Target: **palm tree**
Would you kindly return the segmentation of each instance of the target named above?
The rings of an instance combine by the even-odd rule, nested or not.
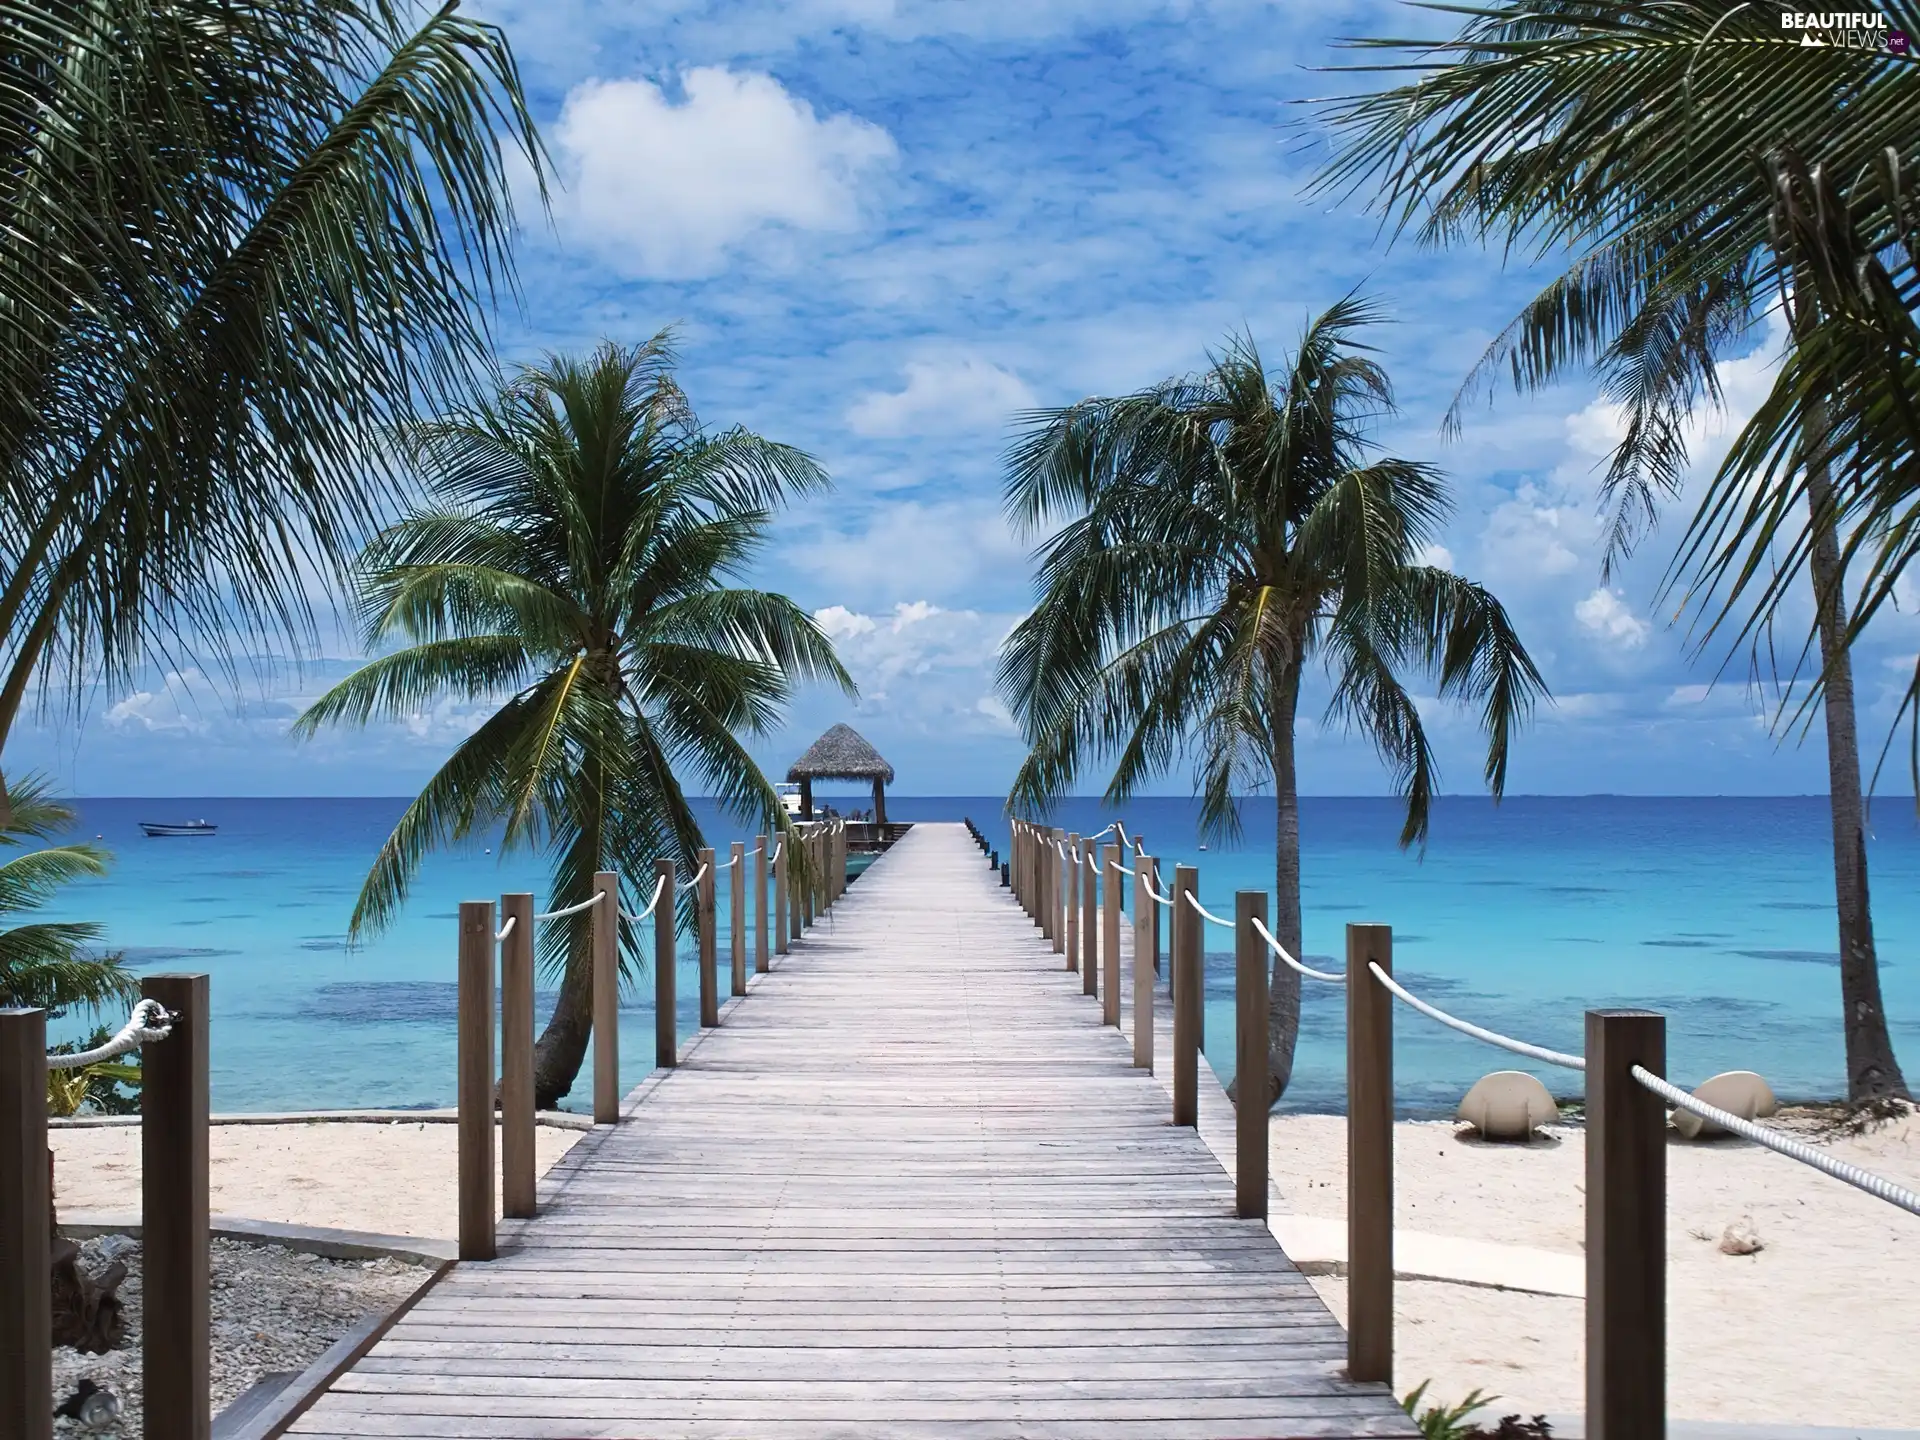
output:
[[[378,535],[361,561],[359,583],[367,646],[407,643],[335,685],[300,717],[295,731],[417,713],[441,701],[504,701],[455,750],[394,827],[365,881],[351,920],[354,936],[375,932],[396,914],[425,855],[501,825],[504,848],[543,847],[552,857],[551,897],[562,907],[588,898],[596,871],[613,870],[638,886],[661,855],[689,868],[702,836],[682,784],[691,775],[734,812],[787,828],[779,798],[736,736],[768,731],[798,680],[825,679],[853,691],[827,637],[787,597],[728,585],[765,542],[773,511],[788,498],[824,491],[828,478],[806,454],[739,429],[703,431],[673,375],[673,355],[666,333],[636,348],[604,344],[586,361],[556,358],[523,371],[493,399],[411,431],[408,447],[432,500]],[[591,1027],[590,916],[583,914],[541,930],[541,963],[560,972],[559,998],[535,1052],[537,1102],[550,1107],[570,1089],[584,1057]],[[636,928],[622,925],[623,969],[639,962]]]
[[[103,927],[93,922],[32,921],[0,930],[0,1008],[39,1008],[58,1014],[73,1009],[96,1011],[112,1003],[137,999],[138,987],[115,955],[98,952]],[[74,880],[105,875],[111,857],[96,846],[80,843],[27,850],[0,863],[0,916],[38,909]],[[45,839],[65,829],[74,818],[71,809],[51,799],[45,781],[29,776],[14,787],[12,816],[0,829],[0,847],[16,849],[29,839]]]
[[[1116,399],[1094,399],[1032,416],[1008,459],[1007,508],[1026,527],[1062,526],[1040,550],[1040,601],[1007,641],[999,685],[1032,746],[1011,793],[1015,808],[1041,809],[1067,790],[1094,755],[1117,754],[1105,798],[1118,804],[1189,748],[1195,755],[1204,829],[1228,837],[1239,828],[1235,797],[1270,782],[1276,798],[1276,938],[1298,957],[1301,933],[1296,722],[1305,665],[1317,655],[1335,683],[1328,716],[1371,738],[1408,803],[1400,844],[1424,841],[1436,779],[1434,757],[1408,677],[1433,676],[1441,696],[1477,703],[1488,741],[1484,778],[1496,798],[1504,791],[1511,735],[1546,688],[1499,602],[1481,586],[1422,560],[1448,505],[1443,477],[1423,463],[1370,456],[1367,426],[1393,409],[1388,379],[1353,333],[1376,317],[1370,305],[1350,297],[1310,323],[1285,373],[1271,376],[1250,339],[1234,339],[1203,373]],[[1299,976],[1275,960],[1268,1027],[1274,1100],[1289,1082],[1299,1014]]]
[[[312,643],[314,572],[337,574],[396,497],[396,470],[370,438],[466,389],[487,348],[483,305],[510,276],[511,209],[504,160],[510,150],[541,159],[511,54],[499,31],[442,7],[428,12],[383,0],[0,0],[0,230],[0,627],[0,746],[39,676],[79,693],[96,677],[197,652],[230,671],[248,648]]]
[[[1908,180],[1920,158],[1914,55],[1814,42],[1782,1],[1675,0],[1620,7],[1583,0],[1504,0],[1472,9],[1452,41],[1368,40],[1408,82],[1333,103],[1325,113],[1342,143],[1321,184],[1369,191],[1392,224],[1431,243],[1494,239],[1530,256],[1573,252],[1575,260],[1507,327],[1462,389],[1463,398],[1503,366],[1524,390],[1592,365],[1627,420],[1601,489],[1615,516],[1606,564],[1633,547],[1687,473],[1686,419],[1719,399],[1717,364],[1776,305],[1787,318],[1791,352],[1768,400],[1740,436],[1691,520],[1668,579],[1704,617],[1703,646],[1731,619],[1737,641],[1771,655],[1773,618],[1803,573],[1812,584],[1814,617],[1801,659],[1817,650],[1820,666],[1793,715],[1823,714],[1828,754],[1848,1087],[1852,1101],[1907,1096],[1882,1007],[1868,890],[1864,802],[1850,647],[1920,543],[1911,458],[1920,439],[1920,385],[1912,313],[1920,290]],[[1920,34],[1920,9],[1907,0],[1879,7],[1894,29]],[[1864,552],[1873,564],[1857,604],[1848,604],[1847,563]]]

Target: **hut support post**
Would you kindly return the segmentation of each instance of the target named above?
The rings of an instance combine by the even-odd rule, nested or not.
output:
[[[885,800],[884,780],[876,776],[873,783],[874,815],[874,822],[883,832],[887,822]],[[878,838],[885,839],[883,835]]]

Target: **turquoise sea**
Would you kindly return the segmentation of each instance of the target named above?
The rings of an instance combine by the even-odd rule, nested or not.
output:
[[[1757,1068],[1788,1098],[1831,1097],[1844,1087],[1826,803],[1820,798],[1519,798],[1497,807],[1482,798],[1441,799],[1425,857],[1398,850],[1396,804],[1381,798],[1303,800],[1306,950],[1338,966],[1346,922],[1379,920],[1395,927],[1396,969],[1411,988],[1457,1014],[1556,1048],[1579,1049],[1584,1008],[1635,1003],[1667,1013],[1672,1073],[1692,1081],[1723,1068]],[[111,944],[139,968],[204,969],[213,976],[213,1102],[220,1111],[448,1105],[454,1090],[455,905],[525,889],[547,903],[540,855],[498,856],[486,843],[430,862],[400,922],[373,942],[349,947],[346,922],[368,863],[406,802],[399,799],[219,799],[83,800],[77,833],[104,842],[118,857],[111,877],[71,888],[45,918],[103,920]],[[1910,1078],[1920,1078],[1920,836],[1910,799],[1880,801],[1870,853],[1886,1003]],[[1199,850],[1192,800],[1151,797],[1120,812],[1163,859],[1199,865],[1203,903],[1230,914],[1234,890],[1271,886],[1271,801],[1247,800],[1242,844]],[[1409,1114],[1449,1110],[1467,1084],[1506,1059],[1401,1007],[1396,1016],[1397,1097]],[[1284,1109],[1338,1109],[1343,1096],[1342,1008],[1337,988],[1308,984],[1299,1061]],[[1232,1057],[1232,961],[1226,932],[1209,928],[1207,1052],[1224,1079]],[[996,798],[888,797],[891,819],[972,819],[1005,851],[1006,827]],[[642,982],[623,1011],[623,1086],[638,1082],[651,1056],[651,982]],[[219,824],[214,838],[146,840],[137,822],[204,818]],[[1090,833],[1114,817],[1091,800],[1064,802],[1056,823]],[[677,957],[683,1035],[697,1022],[690,939]],[[739,828],[704,806],[709,839],[723,850]],[[1569,1093],[1576,1076],[1540,1071],[1557,1093]],[[589,1066],[569,1102],[584,1107],[592,1092]]]

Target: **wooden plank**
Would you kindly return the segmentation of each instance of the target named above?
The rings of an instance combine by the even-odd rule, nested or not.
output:
[[[297,1436],[502,1437],[905,1437],[1406,1437],[1416,1433],[1382,1385],[1355,1385],[1343,1374],[1347,1338],[1265,1230],[1234,1219],[1235,1188],[1196,1131],[1166,1125],[1166,1096],[1118,1029],[1115,928],[1082,858],[1076,884],[1041,829],[1023,840],[1022,892],[1033,909],[1058,916],[1060,948],[1083,976],[1065,974],[1053,940],[981,864],[961,826],[916,826],[850,889],[822,873],[842,856],[839,837],[818,831],[807,844],[814,871],[787,920],[834,900],[831,921],[807,930],[670,1075],[637,1092],[620,1124],[588,1135],[541,1183],[539,1217],[505,1226],[497,1261],[457,1267],[293,1427]],[[1106,1016],[1079,995],[1091,967],[1108,967]]]

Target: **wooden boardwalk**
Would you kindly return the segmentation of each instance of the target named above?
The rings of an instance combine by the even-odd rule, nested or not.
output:
[[[1141,1437],[1372,1437],[1416,1434],[1384,1388],[1344,1380],[1345,1336],[1260,1221],[1234,1219],[1230,1180],[1195,1130],[1172,1128],[1163,1084],[1130,1066],[1130,1050],[993,877],[959,825],[918,825],[667,1072],[658,1072],[628,1097],[622,1122],[587,1136],[541,1185],[539,1218],[503,1224],[498,1261],[457,1266],[292,1428],[301,1437],[836,1437]]]

